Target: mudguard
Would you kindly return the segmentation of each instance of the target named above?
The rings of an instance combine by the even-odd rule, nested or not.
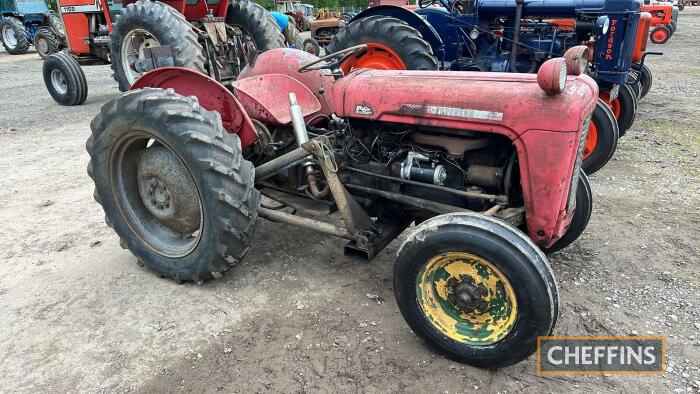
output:
[[[412,11],[402,7],[387,5],[382,5],[369,8],[361,12],[354,17],[351,22],[370,16],[381,15],[395,18],[403,21],[420,32],[422,36],[431,46],[435,54],[440,53],[443,49],[444,45],[440,36],[434,28],[419,15]]]
[[[250,118],[241,104],[231,92],[217,81],[208,76],[190,69],[175,67],[164,67],[147,72],[132,85],[131,90],[149,87],[165,89],[172,89],[177,93],[184,96],[193,96],[197,97],[201,106],[208,110],[218,112],[221,116],[224,128],[229,132],[238,135],[241,141],[241,146],[245,148],[258,140],[258,134]]]

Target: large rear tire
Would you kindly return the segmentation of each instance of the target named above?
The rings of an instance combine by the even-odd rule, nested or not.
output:
[[[552,270],[542,252],[520,231],[498,220],[471,213],[455,213],[435,217],[418,225],[402,244],[397,255],[394,270],[394,290],[397,303],[406,322],[417,335],[451,359],[481,368],[497,368],[514,364],[526,358],[537,350],[537,337],[550,335],[555,325],[558,313],[558,291]]]
[[[171,7],[161,2],[149,0],[141,0],[127,6],[121,15],[113,25],[110,48],[112,56],[112,67],[115,79],[118,83],[120,91],[127,91],[141,74],[133,69],[132,64],[138,59],[143,59],[143,52],[146,48],[162,45],[168,45],[171,49],[175,66],[187,68],[206,74],[204,50],[198,40],[198,36],[193,26],[185,20],[184,16]]]
[[[368,44],[367,51],[359,53],[346,61],[342,67],[345,72],[349,72],[352,68],[369,68],[389,70],[401,69],[412,70],[438,70],[438,64],[429,43],[425,41],[417,30],[400,20],[395,18],[383,16],[369,16],[352,22],[336,34],[326,49],[326,53],[332,53],[361,44]]]
[[[619,132],[619,137],[624,136],[633,123],[636,115],[637,103],[637,99],[633,90],[627,85],[620,85],[617,97],[610,101],[610,91],[600,91],[600,97],[611,109],[617,120]]]
[[[45,84],[50,94],[55,101],[61,105],[68,106],[82,105],[88,96],[88,87],[84,72],[73,56],[63,52],[58,52],[48,56],[44,61],[42,71]]]
[[[0,21],[0,40],[8,53],[12,55],[17,55],[26,53],[30,45],[30,41],[24,25],[22,21],[13,17],[3,17]]]
[[[610,108],[602,100],[598,99],[596,107],[593,112],[583,155],[582,168],[586,174],[590,175],[601,169],[610,159],[616,150],[619,136],[619,131],[617,122]]]
[[[285,47],[285,38],[282,33],[273,16],[265,9],[261,6],[253,2],[246,0],[234,0],[229,6],[226,18],[226,24],[237,27],[253,41],[257,50],[263,52],[272,49]]]
[[[241,260],[249,250],[259,222],[260,193],[254,188],[254,166],[242,158],[240,139],[223,128],[220,116],[201,107],[196,98],[181,96],[169,90],[147,88],[132,91],[105,104],[91,124],[92,134],[86,145],[90,158],[88,173],[95,183],[95,198],[105,211],[107,224],[115,230],[122,246],[130,250],[140,262],[161,275],[177,280],[199,282],[217,278],[235,262]]]
[[[576,192],[576,205],[574,215],[568,229],[561,238],[548,248],[542,248],[545,254],[550,254],[563,249],[570,245],[581,236],[588,224],[592,211],[592,193],[588,178],[582,170],[579,175],[578,184]]]

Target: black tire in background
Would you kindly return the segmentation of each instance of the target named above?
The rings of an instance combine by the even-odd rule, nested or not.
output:
[[[258,213],[260,194],[254,187],[254,166],[242,157],[240,139],[223,128],[220,116],[201,107],[196,98],[180,96],[171,90],[146,88],[132,91],[106,103],[91,124],[92,134],[85,145],[90,157],[88,173],[95,183],[95,199],[104,209],[107,223],[119,236],[121,246],[130,250],[141,263],[161,275],[180,281],[200,282],[220,277],[222,273],[244,257],[250,248],[259,223]],[[198,235],[188,248],[176,254],[164,253],[157,242],[180,242],[164,237],[166,224],[156,225],[155,232],[144,231],[143,223],[159,219],[139,209],[144,197],[126,180],[137,172],[135,164],[126,164],[143,157],[154,147],[170,151],[173,162],[182,167],[187,178],[176,180],[195,187],[200,209]],[[184,201],[173,193],[173,204]]]
[[[421,34],[415,29],[399,19],[383,16],[370,16],[352,22],[338,32],[326,48],[326,53],[332,53],[361,44],[378,43],[394,51],[405,65],[407,70],[437,70],[439,66],[429,43],[423,39]]]
[[[584,231],[589,221],[592,211],[592,193],[588,178],[585,173],[581,170],[578,181],[579,183],[576,192],[576,205],[573,217],[569,227],[563,236],[551,246],[548,248],[542,248],[545,254],[550,254],[556,252],[565,248],[574,242]]]
[[[73,106],[82,104],[86,99],[88,92],[88,88],[85,76],[78,62],[69,54],[62,52],[58,52],[48,56],[44,61],[42,73],[46,87],[53,99],[58,103],[65,106]]]
[[[184,16],[171,7],[161,2],[149,0],[141,0],[127,6],[114,24],[111,36],[110,48],[114,78],[118,82],[120,91],[127,91],[133,82],[128,75],[126,70],[132,66],[123,63],[122,52],[124,41],[133,31],[144,31],[157,40],[160,45],[169,45],[172,52],[175,66],[187,68],[206,74],[204,49],[198,41],[198,36],[193,26],[185,20]]]
[[[617,120],[618,120],[619,136],[622,136],[630,129],[634,122],[637,108],[637,100],[633,90],[627,85],[620,85],[618,96],[620,107],[620,115]]]
[[[53,29],[47,26],[42,26],[36,31],[34,38],[34,46],[38,53],[41,58],[44,59],[50,55],[54,53],[58,52],[61,44],[61,40],[53,30]]]
[[[14,55],[23,54],[27,52],[30,45],[30,41],[24,25],[22,21],[14,17],[9,16],[7,17],[3,17],[0,21],[0,39],[5,49],[9,54]],[[6,42],[5,35],[6,29],[10,29],[14,34],[16,43]]]
[[[396,300],[403,317],[414,332],[432,346],[451,359],[481,368],[498,368],[514,364],[530,356],[537,348],[537,337],[550,335],[556,323],[559,303],[558,292],[553,272],[544,255],[522,232],[499,220],[472,213],[454,213],[434,217],[418,225],[400,246],[395,262],[393,280]],[[488,261],[503,274],[511,285],[517,299],[517,319],[506,336],[494,343],[479,345],[461,342],[448,337],[427,318],[418,300],[418,285],[419,273],[435,256],[457,252],[468,253]]]
[[[46,20],[46,24],[52,28],[57,35],[61,40],[65,40],[65,27],[60,17],[56,15],[53,11],[50,11],[45,14]]]
[[[246,0],[233,0],[229,6],[226,17],[226,24],[238,27],[243,30],[243,33],[249,35],[255,44],[257,50],[263,52],[272,49],[286,47],[285,43],[285,39],[274,17],[263,7],[253,2]]]
[[[601,169],[610,159],[616,150],[619,136],[619,131],[617,122],[611,109],[600,99],[598,99],[596,107],[593,112],[591,122],[595,125],[597,134],[597,143],[592,153],[582,161],[582,168],[585,173],[590,175]]]
[[[314,38],[310,37],[305,40],[304,41],[301,49],[316,56],[320,56],[321,52],[321,47],[319,43]]]
[[[639,71],[640,73],[640,84],[641,82],[640,98],[644,98],[649,92],[653,84],[653,76],[651,71],[646,65],[642,65]]]

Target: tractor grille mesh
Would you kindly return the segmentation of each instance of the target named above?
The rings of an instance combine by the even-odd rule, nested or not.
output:
[[[589,115],[583,123],[580,141],[578,148],[574,167],[572,175],[566,209],[567,213],[571,213],[575,205],[577,186],[578,188],[578,178],[582,163],[583,150],[587,139],[587,136],[591,119],[591,115]]]

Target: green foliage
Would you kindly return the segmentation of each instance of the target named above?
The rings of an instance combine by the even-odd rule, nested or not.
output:
[[[47,6],[48,4],[49,9],[53,10],[54,12],[58,14],[59,12],[58,3],[57,5],[57,0],[46,0]]]

